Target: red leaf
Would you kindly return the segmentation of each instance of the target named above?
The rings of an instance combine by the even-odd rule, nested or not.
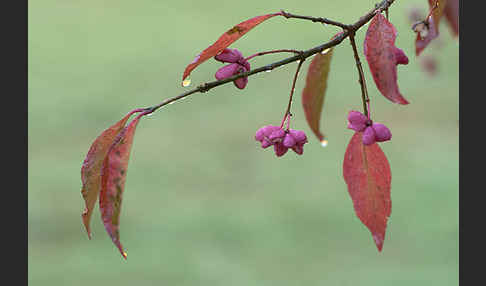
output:
[[[122,130],[115,139],[109,150],[103,163],[101,175],[100,208],[102,218],[105,228],[122,255],[126,260],[126,255],[121,244],[119,233],[119,222],[122,199],[127,172],[128,163],[134,135],[139,120],[143,113],[131,121],[129,125]]]
[[[446,4],[444,12],[446,17],[446,19],[451,29],[454,36],[458,36],[459,32],[459,0],[447,0],[447,4]]]
[[[307,121],[311,129],[317,137],[322,143],[325,143],[324,138],[326,137],[319,131],[320,120],[324,102],[327,85],[327,80],[330,68],[330,64],[332,56],[333,48],[329,48],[322,53],[319,53],[314,56],[308,68],[308,71],[306,77],[306,83],[302,93],[302,102]]]
[[[218,40],[199,54],[185,69],[183,76],[182,81],[188,77],[192,70],[204,62],[208,59],[215,56],[241,37],[253,28],[262,22],[270,18],[279,15],[283,15],[280,11],[279,13],[269,14],[255,17],[238,24],[221,35]]]
[[[439,36],[439,24],[446,5],[447,0],[428,0],[429,4],[430,10],[429,14],[432,13],[431,17],[429,19],[429,27],[427,35],[423,38],[418,32],[417,34],[415,46],[416,46],[416,56],[418,56],[428,45],[431,41]],[[435,7],[436,2],[438,2],[438,6]]]
[[[395,46],[395,41],[397,32],[394,26],[381,14],[376,14],[372,20],[366,33],[364,44],[364,53],[368,62],[373,78],[378,89],[386,98],[393,102],[400,104],[408,104],[408,102],[400,93],[397,83],[397,64],[408,64],[408,59],[402,50]]]
[[[118,133],[122,130],[130,116],[134,113],[142,110],[137,109],[130,112],[119,121],[107,129],[100,135],[96,139],[92,144],[84,161],[81,170],[81,178],[83,186],[81,192],[85,202],[85,209],[82,214],[83,223],[86,229],[89,238],[91,239],[90,220],[95,203],[98,197],[101,185],[101,179],[100,174],[103,161],[109,149]]]
[[[391,173],[389,164],[385,155],[380,148],[377,143],[365,146],[362,142],[362,132],[356,132],[351,139],[346,151],[343,164],[343,173],[344,179],[348,187],[348,191],[352,199],[356,215],[361,221],[370,231],[379,251],[381,251],[383,246],[388,218],[391,213],[391,200],[390,196],[391,180]]]

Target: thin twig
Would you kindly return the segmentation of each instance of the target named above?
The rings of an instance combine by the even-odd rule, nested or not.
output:
[[[364,115],[368,117],[368,119],[370,118],[369,111],[368,112],[369,99],[363,70],[359,56],[357,50],[354,35],[354,33],[349,36],[350,41],[353,51],[355,60],[359,75],[359,81],[362,93],[362,97],[363,105]]]
[[[434,11],[438,8],[439,8],[439,0],[436,0],[433,7],[430,10],[428,16],[427,16],[425,21],[427,21],[428,22],[430,18],[431,18]]]
[[[286,118],[289,117],[289,121],[290,119],[291,113],[290,113],[292,101],[296,83],[300,69],[305,59],[301,59],[303,60],[300,60],[296,71],[294,77],[290,93],[288,105],[283,119],[280,127],[282,128]]]
[[[281,12],[284,17],[288,19],[291,18],[302,19],[320,23],[325,24],[331,25],[343,28],[344,29],[349,29],[349,25],[344,24],[336,21],[325,18],[319,17],[314,17],[297,15],[286,12],[282,10]]]
[[[165,100],[158,104],[144,109],[151,113],[164,106],[195,93],[204,93],[215,87],[228,83],[243,77],[248,77],[255,74],[266,71],[273,70],[273,69],[296,61],[303,60],[326,49],[333,47],[339,44],[350,35],[350,31],[356,31],[367,23],[378,13],[382,12],[392,5],[395,0],[383,0],[373,9],[365,15],[363,16],[356,22],[351,25],[347,25],[348,29],[330,41],[310,49],[288,58],[269,64],[253,70],[235,75],[224,79],[206,83],[200,85],[194,89],[183,93],[179,95]]]

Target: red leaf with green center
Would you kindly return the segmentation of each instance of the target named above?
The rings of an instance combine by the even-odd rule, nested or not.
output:
[[[302,102],[307,121],[311,129],[320,141],[323,142],[325,138],[324,134],[320,132],[319,128],[321,115],[323,107],[327,85],[327,81],[330,69],[330,64],[332,56],[333,48],[329,48],[321,53],[316,54],[309,65],[306,77],[306,83],[302,93]],[[333,39],[341,33],[339,33],[332,38]]]
[[[454,36],[458,36],[459,32],[459,0],[447,0],[447,3],[445,7],[444,13],[447,21],[451,29]]]
[[[110,148],[102,166],[100,199],[99,203],[102,218],[105,228],[122,255],[126,260],[126,255],[120,242],[119,227],[119,223],[122,199],[127,172],[128,163],[134,135],[139,120],[143,113],[131,121],[129,125],[120,132]]]
[[[124,127],[127,121],[132,114],[141,111],[137,109],[132,111],[119,121],[107,129],[100,135],[96,139],[92,144],[84,161],[81,170],[81,178],[83,186],[81,192],[85,202],[85,209],[82,215],[83,223],[86,229],[89,238],[91,239],[90,220],[101,186],[101,171],[102,165],[107,153],[115,138]]]
[[[192,70],[210,58],[214,57],[221,52],[231,44],[240,38],[253,28],[264,21],[270,18],[279,15],[283,15],[280,11],[279,13],[269,14],[255,17],[238,24],[221,35],[218,40],[199,54],[185,69],[182,79],[183,82],[188,77]]]
[[[385,155],[377,143],[365,146],[362,142],[363,132],[356,132],[351,139],[345,153],[343,165],[343,173],[344,179],[348,187],[348,191],[353,202],[355,212],[357,216],[361,221],[370,231],[377,247],[380,252],[383,246],[388,218],[391,213],[391,200],[390,196],[391,182],[391,173],[389,164]]]
[[[377,14],[371,21],[364,40],[364,53],[375,83],[379,91],[388,99],[393,102],[400,104],[408,104],[408,102],[400,93],[397,82],[397,64],[408,64],[408,59],[402,50],[395,46],[395,41],[397,32],[394,26],[381,14]]]
[[[439,24],[446,6],[448,0],[428,0],[430,9],[432,11],[432,15],[429,19],[429,29],[427,35],[423,38],[420,33],[417,33],[416,42],[415,41],[416,51],[416,56],[418,56],[428,45],[431,41],[439,36]],[[438,2],[438,5],[435,9],[436,2]]]

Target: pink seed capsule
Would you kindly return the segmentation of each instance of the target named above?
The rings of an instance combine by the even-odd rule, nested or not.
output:
[[[217,60],[224,63],[230,63],[229,65],[225,65],[216,72],[215,76],[217,80],[222,80],[235,75],[246,72],[250,71],[250,65],[248,61],[244,58],[241,52],[236,49],[231,49],[225,48],[222,52],[214,57]],[[248,82],[248,77],[244,77],[234,80],[234,84],[237,88],[241,89],[245,88]]]
[[[376,142],[375,136],[375,132],[373,128],[371,127],[367,127],[364,132],[362,138],[364,146],[365,145],[370,145]]]
[[[349,123],[348,124],[348,128],[359,132],[364,130],[367,126],[367,124],[368,118],[360,112],[356,111],[350,111],[348,115],[348,119]]]
[[[376,141],[381,142],[387,141],[390,140],[392,135],[391,134],[390,130],[384,125],[380,123],[373,123],[372,128],[374,129],[375,133],[375,137]]]

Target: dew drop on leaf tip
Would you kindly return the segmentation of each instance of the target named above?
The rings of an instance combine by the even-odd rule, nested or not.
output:
[[[182,84],[184,87],[188,87],[191,83],[191,80],[189,79],[185,79],[182,83]]]
[[[320,143],[322,147],[326,147],[328,144],[328,140],[324,139],[320,141]]]

